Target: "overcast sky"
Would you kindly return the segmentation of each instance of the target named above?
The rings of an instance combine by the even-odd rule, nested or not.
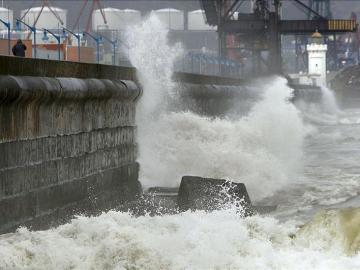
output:
[[[177,0],[134,0],[130,1],[120,0],[101,0],[102,6],[105,7],[113,7],[122,9],[127,8],[131,8],[145,11],[154,9],[170,7],[180,9],[187,9],[192,10],[201,8],[198,0],[185,0],[181,1]],[[335,18],[349,18],[352,11],[358,12],[360,18],[360,0],[331,0],[332,6],[332,11]],[[60,7],[68,10],[68,27],[71,27],[74,23],[79,14],[85,0],[51,0],[50,3],[54,6]],[[16,18],[20,17],[20,10],[29,8],[31,6],[40,6],[43,2],[40,0],[3,0],[4,6],[14,10],[14,17]],[[284,10],[283,14],[294,19],[304,18],[304,13],[300,12],[294,5],[292,0],[284,1]],[[90,12],[91,0],[87,5],[80,20],[81,27],[84,27]],[[302,0],[305,4],[309,0]]]

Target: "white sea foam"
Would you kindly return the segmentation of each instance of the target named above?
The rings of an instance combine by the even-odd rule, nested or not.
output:
[[[342,211],[333,210],[322,212],[300,230],[290,223],[280,224],[275,218],[255,216],[243,219],[234,211],[226,210],[207,213],[201,211],[185,213],[171,216],[143,217],[135,218],[126,213],[115,212],[111,211],[98,217],[79,217],[70,223],[48,231],[31,232],[22,228],[17,233],[0,236],[0,269],[82,269],[194,269],[198,270],[207,269],[293,269],[323,269],[329,270],[344,269],[351,270],[360,268],[360,228],[359,209]]]
[[[139,160],[141,165],[140,180],[144,186],[177,186],[183,175],[194,175],[225,178],[246,183],[254,199],[270,195],[276,190],[297,179],[295,175],[301,167],[302,145],[306,130],[302,123],[301,118],[295,106],[288,101],[292,94],[291,89],[286,86],[286,80],[281,78],[273,78],[267,86],[262,89],[263,94],[261,100],[255,104],[247,116],[229,119],[211,118],[200,116],[190,112],[169,112],[164,104],[169,96],[176,98],[176,86],[171,80],[173,62],[180,53],[179,46],[167,46],[167,31],[155,16],[151,15],[147,21],[128,32],[128,43],[131,44],[130,59],[133,65],[138,69],[139,77],[144,89],[144,94],[140,102],[137,117],[138,122]]]
[[[147,138],[143,142],[151,151],[151,155],[140,158],[142,166],[142,182],[146,185],[157,185],[174,186],[178,184],[182,175],[202,175],[200,176],[227,178],[245,183],[254,199],[270,195],[275,191],[296,180],[296,174],[301,167],[302,145],[306,130],[295,107],[285,100],[292,91],[286,87],[283,79],[277,78],[264,92],[263,99],[254,106],[248,116],[234,120],[204,117],[188,112],[164,114],[154,123],[153,128],[147,130]]]
[[[336,100],[335,96],[332,90],[324,86],[321,89],[321,100],[317,103],[310,103],[300,100],[296,102],[297,106],[302,112],[303,118],[315,124],[320,124],[333,125],[338,124],[341,120],[343,113],[339,107]]]

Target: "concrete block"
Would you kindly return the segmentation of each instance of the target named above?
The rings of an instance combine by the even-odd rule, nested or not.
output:
[[[190,210],[194,211],[199,210],[211,211],[220,209],[230,204],[238,206],[241,205],[244,210],[244,214],[248,215],[252,214],[251,203],[250,199],[245,186],[243,183],[236,183],[221,179],[204,178],[195,176],[184,176],[181,182],[178,195],[178,203],[179,209],[183,211]]]
[[[101,209],[105,209],[111,205],[115,205],[140,192],[141,187],[138,181],[138,167],[135,163],[136,154],[135,135],[135,108],[136,100],[141,92],[135,84],[118,80],[35,77],[0,76],[0,98],[2,102],[0,109],[0,154],[0,194],[0,232],[21,224],[36,224],[38,219],[47,220],[43,217],[58,219],[67,211],[58,209],[80,209],[87,210],[95,205]],[[49,69],[41,67],[41,75],[57,73],[58,68],[53,68],[49,64]],[[20,209],[26,202],[31,206]],[[94,203],[90,206],[89,195]],[[6,203],[11,199],[12,205]]]

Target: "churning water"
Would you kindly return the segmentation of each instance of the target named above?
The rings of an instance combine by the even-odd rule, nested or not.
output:
[[[139,77],[144,88],[137,115],[141,170],[141,180],[144,186],[176,186],[184,174],[227,178],[246,183],[253,200],[265,204],[278,204],[278,210],[269,216],[240,217],[234,208],[208,213],[201,211],[183,213],[175,215],[133,217],[128,213],[111,211],[95,218],[79,217],[68,224],[50,230],[33,232],[23,228],[14,233],[0,236],[0,269],[287,269],[360,269],[360,209],[360,166],[356,163],[360,152],[360,110],[341,111],[337,106],[330,89],[323,89],[323,104],[295,104],[288,102],[291,92],[284,79],[276,77],[265,81],[259,88],[262,94],[246,116],[226,118],[209,118],[190,112],[173,112],[169,106],[177,97],[177,85],[171,81],[172,62],[182,53],[181,46],[167,46],[167,32],[155,16],[150,16],[148,20],[128,32],[127,40],[131,47],[130,58],[139,71]]]

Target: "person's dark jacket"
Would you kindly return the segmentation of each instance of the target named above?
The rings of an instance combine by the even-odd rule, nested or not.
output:
[[[25,57],[25,52],[27,48],[26,47],[21,41],[19,41],[13,46],[12,51],[14,56]]]

